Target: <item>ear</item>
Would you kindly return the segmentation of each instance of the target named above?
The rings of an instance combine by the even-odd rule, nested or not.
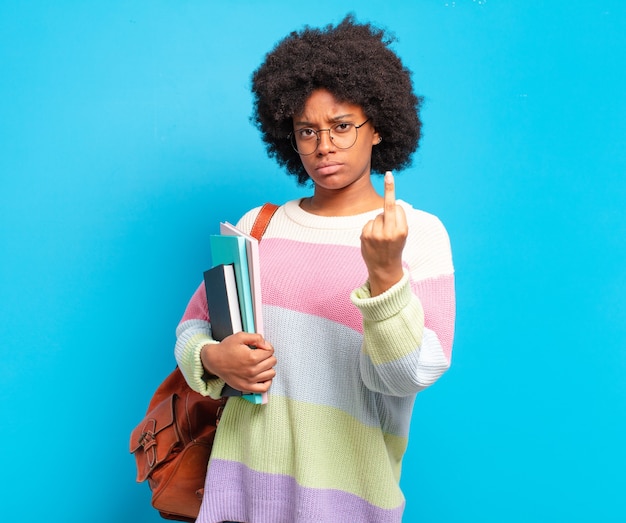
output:
[[[382,136],[375,130],[373,134],[372,135],[372,145],[374,146],[380,144],[382,141]]]

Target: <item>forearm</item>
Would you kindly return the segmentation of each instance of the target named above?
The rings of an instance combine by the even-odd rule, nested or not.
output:
[[[364,382],[369,389],[388,395],[401,396],[413,394],[428,386],[441,376],[449,366],[449,361],[446,357],[435,332],[425,328],[424,313],[421,301],[411,290],[408,273],[405,273],[400,281],[383,294],[371,297],[368,284],[356,290],[352,296],[353,301],[362,312],[364,336],[361,358],[361,373]]]

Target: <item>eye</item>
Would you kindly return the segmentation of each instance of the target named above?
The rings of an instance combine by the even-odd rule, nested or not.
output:
[[[350,132],[353,127],[354,127],[353,124],[345,122],[341,122],[341,123],[336,124],[333,129],[338,134]]]
[[[316,131],[310,128],[301,128],[303,129],[299,129],[295,132],[298,139],[304,140],[308,140],[315,139],[316,137]]]

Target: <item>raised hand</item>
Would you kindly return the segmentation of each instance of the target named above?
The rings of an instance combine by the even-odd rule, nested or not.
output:
[[[402,260],[402,254],[408,233],[408,227],[405,213],[401,206],[396,205],[394,177],[390,171],[385,174],[384,183],[384,203],[383,212],[364,226],[361,236],[361,252],[368,270],[371,296],[375,296],[384,292],[399,281],[403,277]]]

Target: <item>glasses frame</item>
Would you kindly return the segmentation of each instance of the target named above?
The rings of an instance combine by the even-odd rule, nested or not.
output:
[[[315,153],[318,149],[321,139],[320,132],[329,132],[329,136],[330,140],[338,149],[345,150],[349,149],[355,145],[358,139],[358,129],[359,129],[371,120],[371,118],[367,118],[364,122],[359,125],[353,124],[350,122],[339,122],[330,128],[316,130],[308,127],[303,127],[290,132],[287,137],[293,149],[301,156],[308,156]],[[345,124],[349,123],[354,126],[356,134],[354,142],[349,147],[341,147],[335,143],[331,131],[339,125]],[[297,150],[295,133],[304,129],[309,129],[316,133],[316,144],[314,150],[309,153],[302,153]]]

